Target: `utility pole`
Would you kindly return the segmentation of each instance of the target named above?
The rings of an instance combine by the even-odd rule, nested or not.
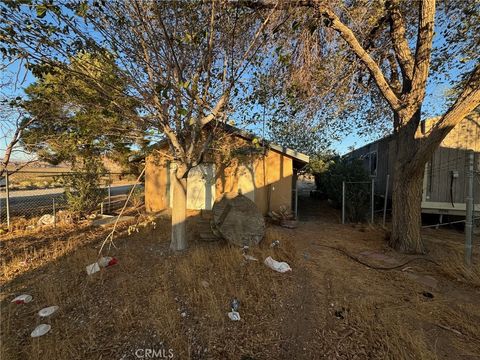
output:
[[[473,205],[474,179],[474,152],[469,150],[468,157],[467,184],[466,212],[465,229],[465,265],[471,265],[472,253],[472,246],[473,224],[473,216],[474,212]]]
[[[345,181],[343,181],[342,184],[342,224],[345,224]]]

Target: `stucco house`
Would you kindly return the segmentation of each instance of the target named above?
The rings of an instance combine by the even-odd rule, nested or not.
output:
[[[266,143],[251,134],[229,125],[224,124],[222,130],[222,139],[223,149],[228,148],[228,153],[220,151],[214,143],[208,150],[202,163],[189,171],[187,182],[187,210],[211,210],[216,199],[220,199],[223,194],[231,192],[240,193],[254,201],[260,211],[264,214],[277,209],[281,206],[285,206],[295,212],[297,203],[297,173],[310,161],[308,156],[294,150],[270,143]],[[166,142],[160,142],[146,159],[145,184],[145,203],[147,212],[158,212],[172,208],[172,191],[171,187],[174,165]]]

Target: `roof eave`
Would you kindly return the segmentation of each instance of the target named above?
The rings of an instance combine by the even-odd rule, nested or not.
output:
[[[308,164],[309,162],[309,156],[302,153],[280,145],[278,145],[262,139],[259,139],[261,143],[265,144],[266,147],[288,156],[303,163]],[[222,123],[226,131],[235,136],[243,138],[246,140],[252,140],[257,137],[256,135],[226,123]],[[156,148],[161,147],[167,144],[167,140],[163,139],[152,146],[152,148]]]
[[[309,156],[294,150],[287,148],[288,147],[283,147],[279,145],[270,143],[268,146],[272,149],[284,154],[297,160],[306,164],[309,163]]]

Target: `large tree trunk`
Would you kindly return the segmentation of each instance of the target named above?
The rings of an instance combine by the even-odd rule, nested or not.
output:
[[[170,250],[177,251],[185,250],[187,247],[186,231],[187,185],[187,180],[186,175],[184,176],[181,170],[177,168],[175,176],[172,177],[173,192],[172,211],[172,228]]]
[[[403,123],[405,126],[399,128],[396,138],[396,148],[393,179],[392,202],[392,231],[389,243],[390,246],[402,252],[409,253],[423,253],[425,249],[421,237],[421,207],[425,161],[419,159],[418,154],[419,140],[415,136],[420,120],[420,109],[407,121],[401,121],[397,116],[395,120],[397,124]]]
[[[405,165],[397,162],[396,171],[393,180],[392,207],[392,233],[388,244],[397,250],[407,253],[422,253],[425,251],[421,237],[421,208],[423,181],[423,169],[410,173],[407,177],[402,171]]]

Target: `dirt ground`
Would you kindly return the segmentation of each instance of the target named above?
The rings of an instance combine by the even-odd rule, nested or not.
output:
[[[339,225],[339,213],[322,202],[303,197],[301,201],[301,221],[298,229],[287,229],[272,225],[268,225],[266,237],[259,247],[248,251],[260,261],[245,261],[241,250],[221,242],[205,243],[192,241],[188,250],[178,255],[168,252],[170,226],[167,219],[156,219],[154,224],[145,220],[137,229],[123,225],[108,254],[118,258],[119,263],[88,277],[84,267],[95,260],[99,245],[108,233],[108,229],[81,228],[51,229],[21,236],[9,235],[1,239],[2,270],[1,307],[1,359],[123,359],[158,358],[198,359],[480,359],[480,239],[474,239],[474,265],[469,270],[463,267],[463,234],[453,230],[426,230],[423,235],[429,252],[426,256],[407,256],[394,252],[385,245],[386,232],[381,228],[365,225]],[[294,271],[282,275],[266,267],[262,261],[269,255],[277,260],[288,262]],[[241,321],[233,322],[226,317],[233,297],[240,300]],[[39,320],[38,309],[56,304],[61,308],[51,319]],[[47,335],[34,339],[29,334],[41,321],[53,327]],[[23,293],[32,294],[32,303],[20,305],[10,303],[11,298]],[[194,229],[195,218],[189,221],[191,237],[196,240]],[[280,240],[280,246],[270,247],[273,240]]]

